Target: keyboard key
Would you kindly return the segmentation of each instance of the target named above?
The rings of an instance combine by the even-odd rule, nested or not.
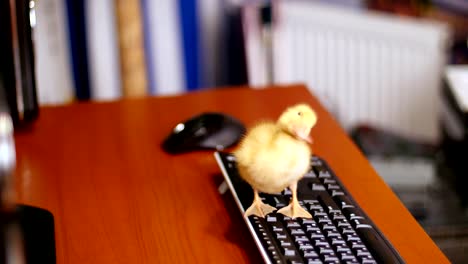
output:
[[[356,255],[358,257],[366,258],[368,259],[372,258],[371,254],[367,251],[367,249],[365,250],[357,250]]]
[[[318,159],[312,158],[311,160],[311,164],[312,168],[316,167],[321,166],[323,165],[322,161]]]
[[[338,257],[343,261],[357,261],[356,257],[354,255],[346,254],[340,254],[339,252]]]
[[[324,191],[326,190],[324,185],[320,184],[313,183],[311,188],[313,192],[314,191]]]
[[[340,186],[339,186],[335,184],[328,184],[327,187],[328,190],[341,190]]]
[[[312,219],[301,218],[301,220],[300,220],[303,225],[311,225],[315,226],[316,224],[316,222]]]
[[[305,245],[301,245],[300,244],[299,249],[302,251],[306,252],[313,251],[314,248],[313,247],[311,244],[303,244]]]
[[[320,256],[313,250],[307,250],[303,252],[303,257],[306,258],[317,258]]]
[[[350,199],[347,197],[343,195],[339,195],[341,196],[334,196],[333,198],[337,204],[341,209],[348,208],[354,208],[354,206]]]
[[[331,193],[332,197],[338,196],[342,196],[346,194],[345,193],[341,191],[333,190],[332,191],[332,195]]]
[[[336,209],[330,206],[329,205],[326,209],[329,215],[332,216],[336,214],[340,214],[341,216],[341,210],[340,210],[336,208]]]
[[[357,224],[356,227],[356,229],[367,228],[368,229],[372,229],[372,226],[367,224]]]
[[[351,246],[351,248],[355,251],[362,249],[364,249],[367,247],[361,242],[353,242]]]
[[[294,241],[298,242],[302,242],[309,241],[309,239],[305,236],[294,236]]]
[[[304,224],[301,226],[305,227],[306,230],[318,230],[320,229],[318,224],[315,221],[311,223]]]
[[[274,225],[276,226],[272,226],[272,231],[275,232],[280,232],[284,230],[282,226],[278,226]]]
[[[315,212],[315,211],[312,213],[314,217],[318,218],[319,217],[328,217],[327,213],[323,212]]]
[[[316,227],[308,226],[306,228],[306,232],[309,236],[315,233],[316,234],[320,234],[322,233],[320,229],[321,228]]]
[[[334,251],[331,249],[324,248],[320,248],[319,253],[322,254],[331,254],[333,253],[334,255]]]
[[[327,263],[340,263],[339,259],[336,257],[332,256],[328,256],[324,258],[324,261]]]
[[[287,237],[286,233],[285,233],[280,232],[276,233],[276,238],[279,240],[283,239],[287,239]]]
[[[317,178],[317,176],[313,170],[311,170],[307,172],[304,176],[304,178]]]
[[[370,222],[366,219],[360,218],[358,219],[353,219],[349,221],[352,225],[353,227],[357,229],[358,228],[373,228],[370,226]]]
[[[310,234],[310,238],[313,239],[318,239],[325,238],[325,237],[321,232],[318,232]]]
[[[300,227],[300,224],[297,222],[293,220],[289,220],[285,222],[287,227],[289,228],[298,227],[296,228]]]
[[[287,202],[285,198],[278,196],[274,196],[273,199],[273,206],[277,208],[281,208],[287,205]]]
[[[290,246],[287,246],[282,248],[282,254],[285,256],[296,256],[296,252],[294,248]]]
[[[330,178],[331,176],[329,172],[325,170],[320,170],[318,174],[319,176],[319,178]]]
[[[345,235],[344,239],[347,241],[352,242],[361,242],[361,240],[358,236],[352,235]]]
[[[354,235],[357,233],[351,228],[342,228],[341,234],[342,233],[343,235],[347,235],[351,234]]]
[[[332,239],[330,243],[331,243],[332,247],[334,245],[346,245],[346,242],[340,238],[335,238],[337,239]]]
[[[340,217],[339,221],[336,221],[336,225],[339,229],[341,227],[344,228],[351,228],[351,224],[345,219],[341,219]],[[336,219],[335,217],[334,220]]]
[[[326,235],[329,239],[336,238],[341,238],[341,235],[336,231],[328,231],[326,234]]]
[[[341,221],[345,222],[343,221],[347,220],[345,216],[340,213],[338,214],[334,214],[331,218],[333,219],[331,220],[337,221]]]
[[[349,248],[345,245],[341,246],[337,246],[335,249],[337,253],[346,254],[352,255],[352,252],[350,248]]]
[[[315,247],[319,247],[330,248],[329,244],[325,238],[326,237],[321,237],[323,238],[316,238],[312,239],[312,243]]]
[[[309,260],[305,263],[310,264],[320,264],[324,263],[319,259],[321,258],[310,258],[312,259],[307,259]]]
[[[272,223],[273,223],[278,221],[276,216],[274,215],[267,215],[266,220],[267,222]]]
[[[325,225],[324,224],[322,228],[324,231],[329,230],[336,230],[336,228],[331,224],[331,220],[329,223],[328,221]]]
[[[292,229],[290,233],[293,235],[303,235],[306,233],[301,229]]]
[[[269,224],[270,229],[274,231],[274,232],[283,231],[285,230],[282,224],[278,221],[274,222],[267,222],[268,226]]]
[[[318,224],[322,223],[326,223],[330,222],[331,224],[331,220],[326,213],[314,213],[316,214],[315,219]]]
[[[318,198],[318,199],[321,204],[326,210],[329,214],[333,214],[337,213],[341,214],[341,210],[340,209],[331,198],[327,195],[320,195]]]
[[[331,179],[327,178],[325,178],[324,180],[323,178],[323,183],[326,184],[336,184],[337,183],[336,180]]]
[[[342,210],[344,215],[345,215],[349,220],[351,216],[361,216],[361,212],[356,208],[352,207],[346,207],[348,208],[343,208]]]
[[[310,204],[318,204],[318,201],[316,200],[306,199],[302,200],[305,202],[303,203]]]
[[[350,221],[355,220],[364,220],[366,219],[362,216],[355,215],[351,215],[350,217]]]
[[[317,204],[313,203],[315,204],[310,204],[309,206],[309,210],[312,211],[323,211],[323,207],[319,204]]]
[[[299,237],[295,237],[294,240],[296,243],[296,245],[300,247],[300,246],[304,245],[304,246],[308,245],[312,245],[308,238],[305,236],[301,236]],[[299,239],[300,238],[302,239]]]
[[[280,240],[280,246],[285,247],[293,246],[292,245],[292,243],[288,240]]]
[[[321,242],[325,243],[323,245],[329,245],[327,241],[327,240],[323,234],[319,234],[323,236],[322,237],[312,238],[311,239],[312,244],[315,246],[317,243]],[[321,245],[323,244],[319,244]]]

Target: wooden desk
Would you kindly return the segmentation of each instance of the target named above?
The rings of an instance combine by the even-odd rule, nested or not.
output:
[[[172,156],[161,151],[160,144],[176,123],[203,111],[221,111],[237,117],[248,125],[265,118],[276,119],[285,107],[298,102],[309,102],[318,112],[319,121],[313,132],[315,153],[325,158],[358,202],[384,233],[408,263],[443,263],[448,261],[385,183],[378,177],[367,161],[344,132],[303,85],[283,88],[274,87],[263,90],[233,88],[191,93],[183,96],[126,100],[109,103],[83,103],[62,107],[42,107],[39,119],[32,130],[15,134],[18,158],[17,185],[19,202],[48,209],[55,216],[57,259],[59,263],[220,263],[258,263],[262,261],[254,243],[230,194],[221,196],[216,189],[223,179],[211,151]]]

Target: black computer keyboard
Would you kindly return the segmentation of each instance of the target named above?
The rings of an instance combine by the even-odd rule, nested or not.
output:
[[[244,217],[248,227],[266,263],[405,263],[396,251],[364,213],[346,190],[338,178],[331,170],[323,159],[313,156],[312,161],[312,168],[298,184],[298,198],[302,207],[306,208],[312,215],[314,219],[307,219],[299,218],[293,219],[274,212],[269,214],[264,218],[254,216]],[[215,157],[223,173],[227,183],[242,213],[250,206],[253,200],[253,189],[239,177],[236,166],[235,157],[228,153],[216,152]],[[260,194],[264,203],[267,203],[279,209],[287,205],[291,196],[290,190],[286,189],[278,195]]]

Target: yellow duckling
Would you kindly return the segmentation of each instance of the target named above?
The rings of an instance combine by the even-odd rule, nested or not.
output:
[[[269,205],[264,204],[259,196],[259,192],[269,193],[270,194],[279,193],[287,187],[291,189],[292,197],[289,205],[277,211],[292,218],[298,217],[313,218],[309,213],[299,205],[297,198],[297,183],[310,168],[310,164],[311,150],[308,143],[312,143],[309,135],[310,131],[317,121],[317,115],[307,104],[299,104],[287,108],[281,115],[276,123],[272,122],[261,122],[250,129],[242,140],[238,148],[234,153],[237,162],[240,175],[245,181],[251,185],[254,191],[254,200],[252,205],[246,210],[245,215],[256,215],[262,217],[277,209]]]

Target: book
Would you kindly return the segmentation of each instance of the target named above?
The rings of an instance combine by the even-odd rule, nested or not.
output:
[[[200,88],[200,83],[201,71],[199,39],[198,11],[197,0],[179,0],[179,17],[181,26],[184,61],[184,65],[186,81],[186,87],[188,91]]]
[[[160,0],[156,1],[148,0],[142,0],[145,42],[148,76],[150,90],[152,95],[162,95],[177,94],[185,91],[186,83],[185,79],[183,55],[182,51],[183,47],[181,43],[182,38],[180,25],[178,17],[178,5],[177,1],[171,0]]]
[[[222,80],[221,79],[222,71],[224,70],[222,60],[222,51],[224,50],[222,47],[222,35],[225,23],[225,17],[223,13],[223,8],[225,8],[221,2],[216,0],[198,0],[198,15],[200,55],[199,71],[200,75],[200,87],[215,87],[221,84]]]
[[[117,0],[115,2],[117,22],[118,40],[119,48],[119,54],[121,70],[122,85],[123,95],[128,97],[145,96],[148,92],[148,84],[146,70],[143,29],[142,13],[139,0]]]
[[[120,75],[120,65],[115,5],[113,0],[105,0],[99,1],[85,0],[85,15],[87,39],[88,63],[91,99],[96,100],[111,100],[120,98],[122,95],[122,91]]]
[[[66,0],[66,5],[68,25],[68,33],[71,56],[74,84],[76,99],[81,100],[86,100],[90,99],[90,90],[88,66],[87,39],[85,21],[85,4],[84,0]]]
[[[36,4],[33,17],[35,24],[32,33],[34,45],[36,80],[39,105],[62,104],[72,101],[75,97],[71,63],[67,24],[68,26],[65,1],[61,0],[42,0]]]

